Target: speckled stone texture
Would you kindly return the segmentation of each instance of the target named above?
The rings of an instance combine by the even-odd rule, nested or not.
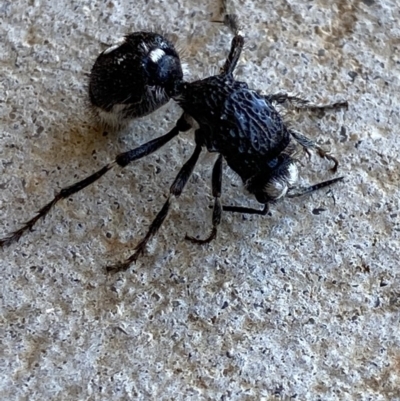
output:
[[[198,246],[183,240],[185,234],[206,236],[211,226],[211,167],[216,156],[204,153],[186,189],[147,252],[128,273],[106,276],[104,266],[129,255],[162,205],[177,171],[194,149],[193,133],[183,134],[155,154],[124,169],[115,169],[89,188],[58,204],[49,217],[18,243],[0,251],[1,298],[0,353],[0,399],[5,400],[327,400],[400,400],[400,269],[399,265],[400,207],[400,11],[396,0],[302,1],[232,0],[231,6],[241,16],[247,43],[237,70],[237,77],[268,93],[285,90],[319,103],[348,99],[349,110],[322,114],[296,113],[291,116],[294,126],[337,156],[344,181],[329,189],[273,205],[270,216],[224,215],[217,239],[208,246]],[[49,200],[57,190],[96,171],[118,154],[167,132],[181,113],[172,102],[146,119],[137,120],[121,132],[105,132],[92,120],[87,107],[88,73],[98,53],[127,33],[146,28],[172,33],[183,51],[190,81],[205,76],[221,66],[228,51],[232,34],[224,27],[211,21],[217,2],[202,0],[115,0],[99,1],[1,0],[0,11],[0,237],[17,228]],[[330,162],[299,153],[303,185],[332,178]],[[259,205],[245,194],[237,177],[225,167],[222,199],[225,204]]]

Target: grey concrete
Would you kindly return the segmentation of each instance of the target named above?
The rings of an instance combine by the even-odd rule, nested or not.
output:
[[[400,400],[399,296],[400,292],[399,246],[400,162],[400,82],[400,11],[396,1],[287,1],[243,0],[233,4],[245,25],[246,45],[236,76],[264,92],[291,91],[318,103],[348,99],[349,110],[317,116],[305,113],[291,115],[295,127],[316,140],[338,157],[345,180],[328,191],[317,192],[308,197],[288,199],[272,207],[271,216],[224,215],[216,242],[202,248],[182,240],[185,234],[207,235],[211,218],[210,174],[214,156],[204,154],[187,188],[145,256],[127,273],[107,277],[103,266],[128,256],[161,206],[178,169],[193,151],[193,134],[184,134],[154,155],[123,170],[112,171],[93,186],[59,204],[45,221],[14,245],[0,251],[1,298],[0,353],[0,399],[11,400]],[[189,80],[205,76],[222,64],[230,45],[231,34],[221,25],[209,23],[216,4],[207,0],[15,1],[2,0],[0,12],[0,236],[14,230],[52,197],[55,191],[95,171],[119,153],[166,132],[180,113],[173,103],[145,119],[137,121],[121,132],[105,135],[87,111],[87,75],[98,53],[125,34],[145,27],[167,30],[181,39]],[[313,155],[310,161],[300,152],[303,185],[331,178],[330,163]],[[239,180],[225,167],[223,202],[257,206],[242,190]]]

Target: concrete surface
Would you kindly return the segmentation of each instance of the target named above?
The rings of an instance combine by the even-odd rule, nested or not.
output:
[[[236,76],[264,92],[291,91],[318,103],[348,99],[350,110],[316,115],[304,113],[292,116],[295,126],[338,156],[343,183],[307,197],[286,200],[272,207],[270,216],[224,215],[216,242],[202,247],[183,241],[184,234],[205,235],[210,227],[211,213],[210,176],[214,155],[204,155],[180,200],[145,255],[126,273],[107,277],[103,266],[128,256],[160,208],[177,171],[193,150],[193,134],[184,134],[156,154],[129,167],[110,172],[97,183],[60,204],[20,242],[1,251],[0,399],[8,400],[400,400],[400,270],[399,266],[400,144],[400,35],[398,2],[388,0],[287,1],[243,0],[231,3],[245,25],[246,45]],[[189,80],[206,76],[224,62],[232,36],[226,28],[209,22],[216,7],[215,2],[203,0],[119,0],[97,1],[3,0],[0,5],[0,231],[2,237],[33,216],[59,189],[97,170],[120,153],[166,132],[180,114],[173,102],[146,119],[136,121],[121,132],[104,134],[87,111],[87,76],[98,53],[127,33],[147,27],[173,33],[184,48]],[[303,185],[331,178],[330,163],[313,155],[310,161],[301,154]],[[256,202],[244,194],[237,178],[225,167],[223,203],[257,206]]]

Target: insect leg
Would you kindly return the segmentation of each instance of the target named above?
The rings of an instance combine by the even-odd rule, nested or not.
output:
[[[241,54],[244,44],[244,38],[242,33],[239,28],[237,15],[233,14],[231,15],[226,15],[224,18],[224,22],[233,32],[235,36],[233,38],[231,44],[231,48],[227,58],[220,72],[223,75],[231,75],[233,72],[237,64]]]
[[[106,267],[108,272],[126,271],[132,263],[136,261],[141,254],[143,254],[146,245],[149,241],[158,231],[168,214],[172,198],[172,197],[176,198],[180,196],[192,172],[199,157],[202,147],[198,143],[191,157],[182,167],[170,188],[170,194],[163,206],[151,224],[146,235],[143,239],[134,249],[135,251],[129,258],[122,262],[112,265]]]
[[[220,71],[220,74],[225,75],[232,74],[236,66],[243,48],[244,44],[244,38],[242,33],[240,29],[237,15],[232,13],[228,12],[227,2],[226,0],[222,0],[220,7],[219,13],[222,19],[215,19],[211,21],[216,22],[222,23],[228,27],[232,32],[234,34],[234,38],[232,39],[230,52],[223,66]]]
[[[262,210],[244,207],[238,206],[223,206],[223,211],[234,212],[236,213],[251,214],[266,215],[269,211],[269,205],[267,202],[265,205],[264,203],[264,207]]]
[[[330,104],[321,105],[312,103],[308,100],[295,96],[291,96],[285,93],[277,93],[273,94],[264,96],[269,102],[275,102],[281,104],[283,104],[287,102],[294,106],[297,109],[307,109],[312,111],[327,110],[333,110],[343,108],[348,109],[348,101],[337,102]]]
[[[312,140],[300,133],[293,130],[289,131],[292,137],[302,146],[305,151],[309,154],[309,149],[315,149],[321,158],[325,158],[334,162],[334,166],[330,169],[334,172],[336,172],[339,164],[338,160],[333,156],[328,153],[328,152],[324,150]]]
[[[222,182],[222,163],[223,159],[220,154],[214,165],[212,175],[212,191],[214,198],[214,203],[212,221],[212,230],[210,234],[207,238],[203,239],[199,239],[186,235],[185,239],[189,240],[194,243],[202,244],[211,242],[215,238],[217,234],[217,228],[221,221],[222,207],[220,201]]]
[[[345,177],[339,177],[333,179],[318,183],[308,187],[300,188],[291,188],[286,195],[286,197],[291,198],[299,197],[304,195],[334,184],[340,181]],[[246,214],[251,214],[266,215],[269,211],[269,207],[268,203],[264,204],[264,208],[262,210],[244,207],[236,206],[223,206],[223,211],[234,212]]]
[[[26,222],[21,228],[15,231],[5,238],[0,239],[0,247],[7,246],[14,242],[19,240],[22,235],[28,230],[31,230],[37,221],[45,217],[57,202],[70,196],[78,192],[96,181],[110,170],[117,165],[124,167],[131,162],[137,160],[150,154],[157,150],[179,134],[180,131],[185,131],[191,128],[182,115],[175,127],[168,133],[144,144],[135,149],[119,154],[114,160],[90,176],[76,183],[62,189],[55,195],[54,199],[47,204],[38,211],[35,217]]]
[[[315,191],[331,185],[337,182],[342,180],[344,177],[338,177],[333,179],[318,183],[308,187],[300,188],[293,188],[289,190],[286,196],[289,198],[292,198],[301,196]]]

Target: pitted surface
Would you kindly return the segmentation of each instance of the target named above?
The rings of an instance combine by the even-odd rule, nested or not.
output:
[[[295,113],[289,116],[294,127],[320,143],[338,157],[345,180],[328,190],[276,204],[268,216],[223,215],[217,240],[203,248],[183,241],[184,234],[206,234],[210,227],[210,180],[213,155],[205,155],[154,243],[132,271],[107,278],[103,265],[128,255],[158,211],[181,164],[188,159],[194,148],[193,133],[180,135],[171,145],[129,168],[105,175],[97,184],[63,202],[46,219],[17,244],[0,251],[1,296],[0,355],[0,398],[7,400],[275,400],[400,400],[399,344],[400,140],[399,9],[397,1],[293,1],[246,0],[232,2],[242,19],[246,45],[238,66],[237,79],[268,94],[285,90],[319,103],[348,99],[350,109],[344,113],[309,114]],[[87,111],[88,74],[97,55],[128,32],[160,27],[178,40],[188,71],[184,77],[190,81],[206,77],[223,65],[232,37],[227,28],[209,22],[215,3],[207,0],[145,1],[5,1],[0,2],[0,182],[0,232],[5,234],[16,228],[49,200],[58,189],[94,172],[118,154],[167,132],[181,113],[172,103],[117,133],[104,133]],[[299,154],[303,184],[331,178],[329,162]],[[242,193],[240,180],[224,167],[222,203],[258,206]]]

